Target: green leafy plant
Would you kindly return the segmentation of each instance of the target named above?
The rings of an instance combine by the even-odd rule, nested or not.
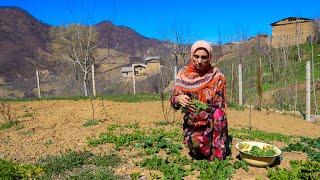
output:
[[[276,152],[273,148],[272,146],[266,146],[261,149],[260,147],[256,146],[252,146],[250,150],[247,150],[243,151],[251,155],[256,156],[274,156]]]
[[[28,111],[21,117],[25,118],[26,117],[34,117],[35,113],[34,112],[30,112]]]
[[[148,168],[146,169],[158,170],[162,172],[164,177],[164,179],[181,179],[189,174],[189,171],[188,171],[182,166],[180,164],[168,161],[168,159],[163,159],[155,155],[150,158],[146,158],[139,164],[143,167]]]
[[[92,170],[86,170],[82,172],[78,175],[71,176],[70,179],[78,180],[95,179],[111,180],[115,180],[119,179],[119,177],[115,175],[112,169],[108,167],[109,168],[101,167],[96,168],[98,169]]]
[[[188,106],[184,107],[182,110],[183,113],[188,112],[190,107],[191,106],[195,108],[195,113],[199,114],[200,112],[205,110],[209,108],[209,106],[207,104],[195,99],[192,99],[191,104],[190,102],[190,106]]]
[[[194,106],[196,110],[196,113],[198,113],[203,110],[205,110],[209,107],[208,106],[207,104],[202,102],[198,100],[192,100],[191,105],[195,105]]]
[[[247,173],[249,170],[249,165],[243,160],[238,161],[240,160],[238,160],[234,162],[233,167],[236,169],[240,169],[241,168],[245,170]]]
[[[131,124],[127,124],[123,127],[127,128],[136,129],[140,128],[139,127],[139,123],[129,123]]]
[[[200,178],[203,179],[216,179],[221,180],[230,179],[232,175],[235,171],[235,169],[231,163],[230,164],[229,159],[223,160],[214,159],[212,162],[208,162],[207,160],[203,160],[197,161],[192,165],[194,168],[195,169],[200,170]]]
[[[77,152],[69,150],[64,154],[54,156],[50,156],[40,159],[38,163],[41,168],[43,169],[44,173],[40,178],[45,179],[51,179],[54,175],[58,175],[61,177],[75,179],[119,179],[113,174],[113,169],[121,164],[122,160],[117,154],[113,153],[102,155],[95,155],[88,151],[81,152]],[[72,172],[73,176],[69,176],[66,172]]]
[[[146,154],[148,155],[156,153],[161,149],[165,150],[169,154],[176,153],[180,153],[182,146],[178,143],[174,143],[175,140],[180,137],[181,139],[181,134],[179,134],[175,131],[170,132],[166,132],[160,129],[156,130],[151,130],[151,132],[147,132],[138,130],[136,130],[131,133],[127,133],[116,135],[109,128],[109,131],[105,133],[100,134],[98,138],[94,139],[89,139],[88,144],[95,147],[101,144],[110,143],[115,144],[115,148],[118,150],[123,147],[134,147],[143,149]]]
[[[17,121],[10,121],[0,124],[0,131],[3,130],[11,128],[17,125]]]
[[[263,131],[257,130],[238,129],[236,129],[230,128],[229,131],[230,135],[231,135],[234,137],[245,140],[259,140],[267,142],[277,141],[281,142],[290,143],[291,141],[291,137],[289,136],[278,133],[268,133]]]
[[[45,141],[44,144],[45,146],[49,146],[53,144],[53,141],[49,139],[50,140]]]
[[[299,142],[290,144],[286,147],[282,148],[282,151],[288,152],[295,151],[301,151],[307,153],[310,160],[316,161],[320,162],[320,138],[314,139],[305,137],[301,137]]]
[[[109,167],[117,167],[122,161],[121,156],[120,158],[117,154],[111,153],[110,154],[102,155],[103,156],[99,155],[100,156],[95,155],[92,159],[88,161],[90,165],[91,164],[96,165],[96,166]]]
[[[98,120],[92,119],[88,119],[90,120],[86,120],[86,121],[83,125],[84,127],[88,127],[98,125],[100,121]]]
[[[268,177],[272,180],[281,180],[294,179],[292,180],[308,179],[315,180],[320,178],[320,163],[315,161],[304,161],[306,162],[300,161],[290,161],[290,163],[291,169],[279,168],[269,168],[268,171]]]
[[[138,172],[133,172],[135,173],[131,173],[130,176],[131,180],[138,180],[141,176],[142,175]]]
[[[39,161],[39,163],[43,168],[43,169],[47,172],[45,173],[50,175],[56,173],[60,173],[73,168],[77,167],[81,167],[85,163],[88,158],[94,156],[89,152],[88,151],[82,152],[77,152],[69,150],[66,154],[64,154],[56,156],[49,156],[44,158]]]
[[[41,166],[29,164],[23,164],[15,163],[2,159],[0,159],[0,179],[31,179],[40,175],[44,173],[44,171]]]
[[[107,127],[108,132],[109,131],[113,131],[122,126],[115,124],[113,124]]]
[[[116,149],[125,148],[137,148],[141,150],[141,154],[146,156],[151,155],[153,156],[144,158],[141,162],[137,162],[137,165],[152,170],[157,170],[163,173],[162,175],[164,179],[183,179],[183,177],[190,175],[195,170],[199,170],[202,179],[212,179],[219,178],[221,179],[230,178],[236,169],[242,168],[247,171],[249,166],[243,161],[237,161],[233,164],[228,160],[218,161],[220,160],[215,160],[211,163],[206,160],[200,161],[195,161],[186,157],[181,155],[181,148],[182,150],[181,140],[184,138],[179,130],[166,131],[163,129],[152,129],[143,131],[139,130],[135,130],[128,133],[128,131],[120,131],[115,134],[114,132],[115,128],[110,128],[107,132],[100,134],[98,138],[89,140],[88,144],[95,146],[106,143],[111,143],[115,145]],[[128,127],[120,126],[110,126],[108,127],[125,128],[130,128]],[[156,153],[160,152],[166,152],[160,156]]]

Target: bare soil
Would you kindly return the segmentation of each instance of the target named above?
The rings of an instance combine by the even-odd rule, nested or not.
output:
[[[97,137],[100,133],[105,132],[108,125],[115,124],[125,125],[126,124],[138,123],[141,129],[158,128],[154,123],[165,119],[161,106],[161,102],[124,103],[99,100],[93,100],[94,110],[94,118],[90,100],[81,100],[77,101],[67,100],[51,100],[49,101],[17,102],[13,104],[12,114],[19,119],[19,124],[12,128],[0,131],[0,157],[11,160],[22,162],[36,162],[40,157],[62,153],[69,149],[76,150],[89,150],[95,153],[107,153],[114,150],[114,146],[109,144],[101,145],[94,148],[88,146],[87,141],[89,137]],[[309,123],[301,119],[288,115],[256,111],[252,111],[252,125],[253,129],[262,130],[268,132],[280,133],[285,135],[304,136],[315,138],[320,136],[320,125]],[[129,174],[133,172],[139,172],[150,179],[150,171],[138,167],[133,164],[143,157],[139,157],[139,152],[124,149],[119,152],[127,159],[126,163],[115,170],[117,174]],[[228,109],[227,113],[229,128],[247,128],[249,123],[249,110],[239,111]],[[250,167],[249,173],[239,169],[233,179],[253,179],[257,178],[266,179],[266,169]],[[171,121],[176,121],[173,125],[167,126],[168,129],[176,129],[181,127],[182,119],[181,113],[170,110],[169,103],[166,103],[164,108],[166,115]],[[289,160],[302,160],[306,159],[306,155],[302,153],[291,152],[283,154],[283,159],[279,167],[289,167]],[[98,125],[89,127],[83,125],[86,121],[93,118],[101,121]],[[234,160],[238,154],[233,147],[232,154]],[[185,147],[182,152],[187,155],[187,150]],[[195,176],[185,178],[194,180]],[[0,119],[0,123],[4,123],[4,119]],[[238,141],[235,139],[234,144]]]

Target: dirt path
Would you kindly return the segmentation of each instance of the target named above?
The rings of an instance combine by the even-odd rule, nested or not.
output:
[[[91,105],[89,100],[72,101],[46,101],[24,102],[14,103],[15,116],[19,117],[20,122],[18,126],[6,130],[0,131],[0,156],[12,160],[27,162],[35,162],[39,157],[64,152],[68,149],[77,150],[82,150],[86,149],[95,152],[107,152],[111,150],[111,146],[105,145],[92,148],[87,145],[87,138],[92,137],[96,137],[101,133],[106,131],[106,127],[111,124],[126,124],[139,123],[140,128],[156,128],[154,123],[164,119],[160,102],[123,103],[97,100],[93,102],[95,107],[94,118],[102,121],[99,125],[90,127],[84,127],[85,120],[92,119],[92,114]],[[253,111],[252,125],[254,129],[291,135],[300,136],[319,137],[320,125],[312,124],[301,119],[286,115],[272,113]],[[229,109],[227,112],[229,125],[230,128],[243,128],[248,126],[249,113],[247,110],[243,111],[237,111]],[[169,104],[166,104],[165,110],[170,112],[166,115],[171,119],[177,121],[176,125],[168,128],[179,128],[179,125],[182,121],[182,116],[180,112],[169,111]],[[266,170],[251,168],[249,173],[245,173],[249,177],[251,172],[256,175],[265,174]],[[298,155],[285,155],[287,160]],[[242,172],[238,170],[237,174]]]

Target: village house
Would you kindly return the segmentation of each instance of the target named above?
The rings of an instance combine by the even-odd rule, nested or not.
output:
[[[160,60],[161,60],[160,56],[156,56],[152,57],[144,57],[144,61],[146,65],[146,73],[147,75],[151,75],[156,74],[160,72]]]
[[[293,45],[306,43],[308,39],[309,38],[314,36],[314,21],[310,19],[299,17],[289,17],[275,22],[271,24],[272,28],[272,38],[271,45],[274,47],[292,46]]]
[[[161,60],[160,56],[151,57],[147,56],[144,56],[142,60],[143,63],[133,63],[129,66],[122,67],[120,70],[122,75],[122,80],[126,82],[131,81],[132,81],[133,75],[133,69],[134,67],[135,77],[138,80],[142,80],[147,78],[148,76],[156,74],[160,72],[160,60]]]

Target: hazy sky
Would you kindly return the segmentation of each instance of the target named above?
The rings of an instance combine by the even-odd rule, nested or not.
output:
[[[251,36],[260,33],[271,34],[271,23],[287,17],[294,16],[310,18],[320,18],[320,0],[305,0],[301,1],[293,0],[272,0],[268,1],[258,0],[247,1],[233,0],[226,1],[220,0],[196,0],[192,1],[188,0],[163,0],[159,1],[151,0],[52,0],[0,0],[0,6],[16,6],[26,10],[31,14],[42,21],[52,25],[68,24],[73,22],[91,24],[95,24],[105,20],[111,21],[115,24],[128,26],[144,36],[160,39],[168,38],[174,31],[185,36],[189,35],[197,39],[203,39],[214,42],[221,40],[225,42],[239,39],[241,35],[245,37]]]

